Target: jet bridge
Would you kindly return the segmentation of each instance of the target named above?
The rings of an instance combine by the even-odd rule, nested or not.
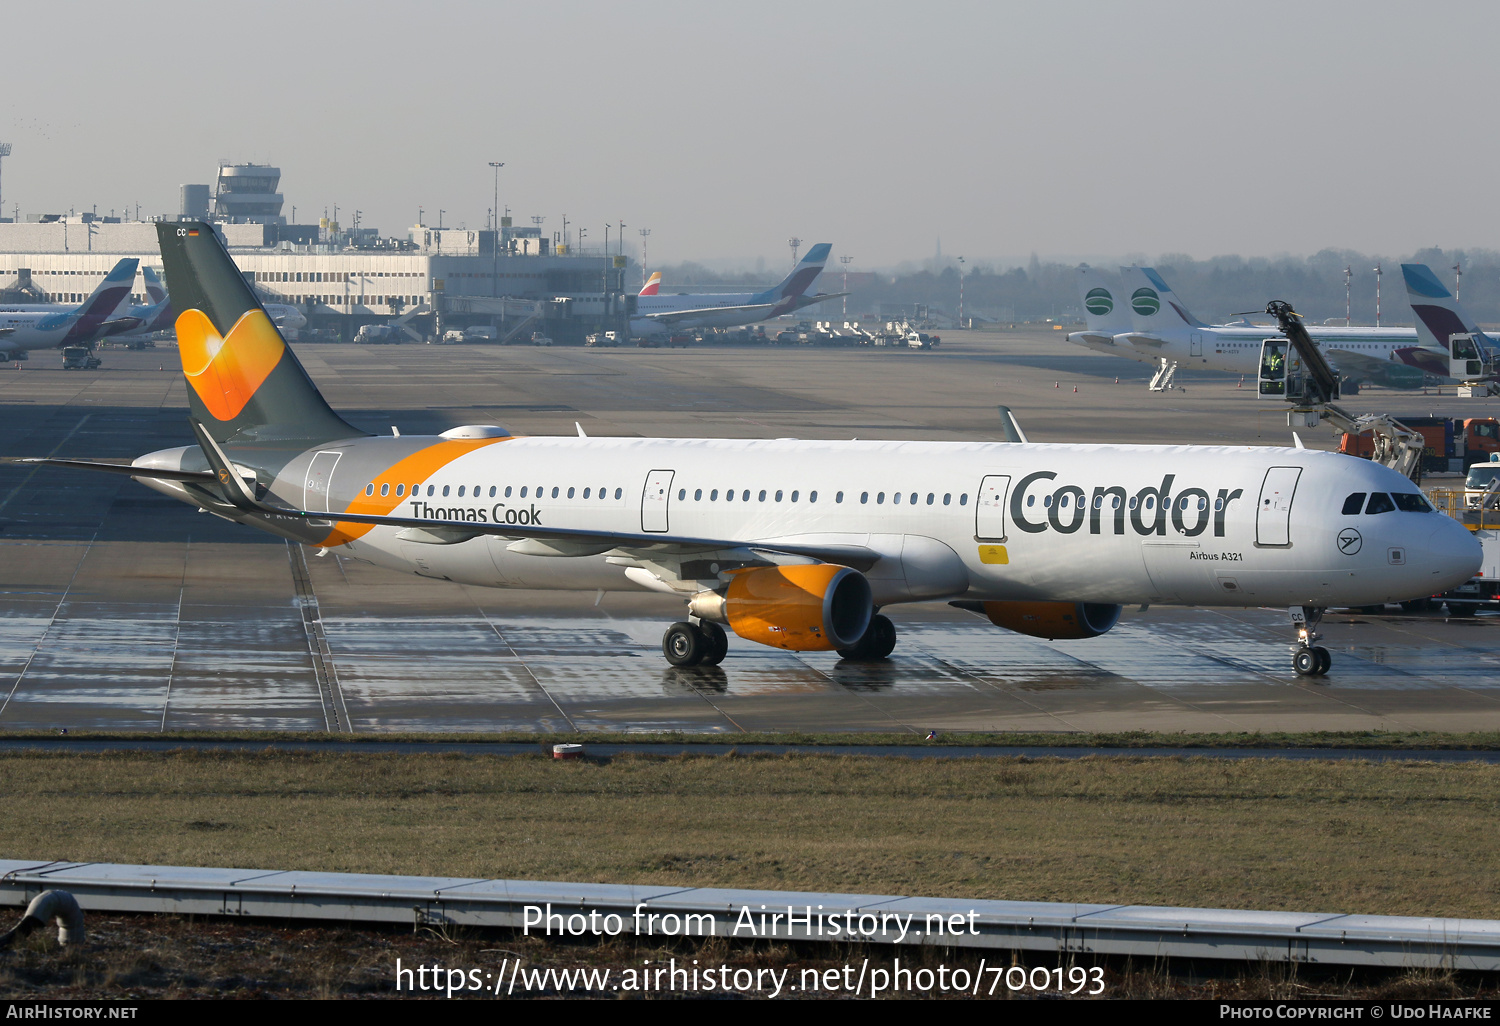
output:
[[[1257,378],[1258,397],[1291,403],[1287,418],[1289,428],[1313,428],[1326,419],[1336,431],[1355,434],[1370,430],[1374,438],[1373,460],[1398,471],[1415,482],[1420,482],[1425,437],[1386,414],[1355,415],[1336,404],[1340,396],[1340,377],[1310,338],[1300,316],[1284,301],[1271,301],[1265,311],[1276,319],[1282,336],[1263,340]]]

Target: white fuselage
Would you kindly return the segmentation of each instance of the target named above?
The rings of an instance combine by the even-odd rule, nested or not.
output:
[[[630,328],[633,335],[666,333],[681,329],[690,329],[739,326],[759,322],[774,316],[770,307],[754,310],[730,309],[720,313],[708,312],[677,320],[669,324],[661,323],[650,317],[640,315],[669,313],[680,310],[710,310],[715,307],[731,308],[752,305],[756,294],[745,293],[741,294],[661,295],[637,297],[637,316],[632,318]]]
[[[292,459],[271,486],[269,502],[290,506],[430,519],[653,534],[732,541],[737,544],[861,545],[882,557],[867,571],[877,604],[951,598],[1227,605],[1362,605],[1431,595],[1468,579],[1479,565],[1480,547],[1461,524],[1438,512],[1342,513],[1351,493],[1416,493],[1411,481],[1380,465],[1339,454],[1288,448],[1005,443],[703,440],[545,437],[495,439],[447,460],[424,476],[389,468],[411,467],[442,440],[380,437],[329,444]],[[387,567],[477,585],[524,588],[697,590],[718,585],[715,548],[707,545],[689,580],[663,580],[639,551],[572,556],[524,554],[527,544],[489,535],[451,544],[428,544],[388,525],[327,543],[350,555]],[[314,458],[333,465],[327,506],[305,490]],[[167,450],[136,462],[174,467],[185,450]],[[152,485],[173,495],[178,486],[155,481]]]
[[[1133,349],[1148,358],[1163,358],[1183,364],[1233,373],[1254,374],[1258,372],[1262,341],[1282,336],[1276,326],[1205,326],[1198,328],[1185,327],[1167,332],[1124,332],[1113,338],[1120,350]],[[1394,352],[1420,347],[1415,330],[1400,328],[1356,328],[1308,326],[1309,335],[1336,368],[1339,364],[1337,352],[1346,352],[1375,361],[1395,362]],[[1437,353],[1440,360],[1447,361],[1447,353]]]

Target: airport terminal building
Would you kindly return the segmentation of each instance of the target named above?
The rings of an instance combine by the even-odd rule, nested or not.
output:
[[[402,240],[352,236],[327,225],[282,225],[271,222],[214,224],[238,264],[266,302],[296,305],[309,319],[304,335],[350,340],[361,325],[399,323],[424,336],[440,336],[445,329],[484,324],[518,341],[538,329],[560,341],[571,341],[614,324],[623,312],[622,274],[607,257],[556,252],[536,229],[490,231],[414,226]],[[8,298],[63,303],[82,302],[121,257],[133,256],[160,272],[155,222],[97,218],[85,215],[19,223],[0,223],[0,286]],[[147,302],[139,283],[136,302]]]

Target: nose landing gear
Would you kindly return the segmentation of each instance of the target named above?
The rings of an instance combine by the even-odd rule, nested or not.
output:
[[[1298,646],[1292,658],[1293,669],[1300,676],[1325,676],[1331,668],[1331,655],[1326,648],[1313,644],[1323,636],[1315,631],[1324,614],[1324,608],[1294,606],[1288,608],[1289,618],[1296,632]]]

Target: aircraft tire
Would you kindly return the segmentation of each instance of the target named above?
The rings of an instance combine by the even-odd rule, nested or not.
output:
[[[703,633],[691,623],[677,622],[668,627],[663,636],[662,645],[663,654],[670,664],[677,667],[690,667],[698,665],[702,661],[708,650],[708,643]]]
[[[715,666],[720,664],[727,655],[729,645],[726,632],[716,623],[705,621],[699,625],[699,630],[703,633],[706,643],[706,650],[702,660],[702,665]]]
[[[878,659],[888,658],[894,649],[897,641],[897,633],[893,623],[889,618],[877,614],[872,618],[867,637],[870,642],[871,658]]]
[[[1308,648],[1299,648],[1293,657],[1292,664],[1297,676],[1314,676],[1320,661],[1312,649]]]
[[[1316,658],[1317,662],[1313,672],[1314,676],[1323,676],[1327,674],[1331,668],[1331,655],[1326,648],[1319,646],[1312,650]]]

